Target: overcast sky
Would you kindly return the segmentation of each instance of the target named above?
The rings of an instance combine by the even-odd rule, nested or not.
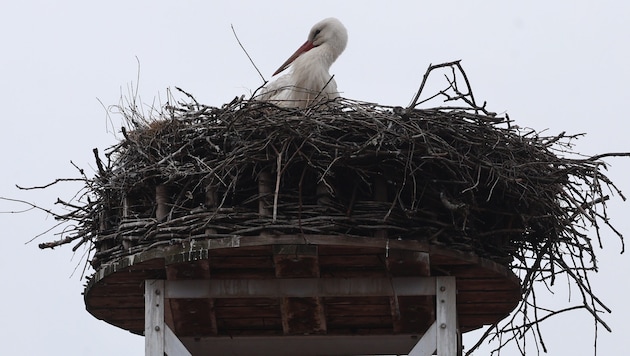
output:
[[[3,1],[0,5],[0,105],[3,128],[0,132],[0,196],[28,200],[50,208],[58,197],[69,200],[81,186],[67,182],[43,191],[17,191],[15,184],[28,186],[45,184],[57,178],[78,176],[70,161],[93,174],[92,148],[104,149],[118,142],[115,134],[122,124],[120,116],[108,116],[103,106],[117,104],[133,82],[145,104],[160,103],[169,87],[180,86],[205,104],[218,106],[263,84],[232,35],[231,24],[266,78],[304,41],[313,23],[334,15],[346,25],[349,33],[349,46],[331,70],[344,97],[393,105],[408,105],[428,64],[461,59],[479,101],[487,101],[489,110],[508,113],[517,124],[549,133],[588,133],[576,143],[575,150],[585,154],[630,151],[627,141],[629,86],[630,4],[620,1],[533,1],[517,3],[508,1],[362,2],[321,1],[309,2],[253,1],[249,2],[171,1],[24,1]],[[24,243],[53,225],[55,220],[36,210],[21,214],[0,213],[1,239],[0,274],[3,286],[0,298],[0,339],[4,355],[143,355],[144,339],[95,319],[85,311],[82,295],[80,255],[73,255],[69,247],[40,251],[36,244],[57,238],[49,233],[30,244]],[[592,278],[593,288],[614,313],[602,315],[614,332],[601,331],[598,340],[599,355],[614,355],[627,348],[629,306],[627,292],[627,273],[630,267],[628,254],[620,255],[620,242],[610,231],[604,231],[604,250],[597,250],[601,271]],[[542,331],[551,355],[592,355],[594,322],[584,312],[577,311],[542,323]],[[630,161],[621,158],[605,160],[611,165],[607,173],[625,193],[630,192]],[[629,234],[628,204],[614,196],[608,207],[612,222],[622,233]],[[562,289],[541,301],[549,305],[567,306],[581,303],[579,296],[570,301]],[[24,209],[25,206],[0,200],[0,212]],[[473,345],[475,336],[465,336],[464,345]]]

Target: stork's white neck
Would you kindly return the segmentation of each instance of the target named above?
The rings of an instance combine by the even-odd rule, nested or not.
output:
[[[335,59],[330,48],[326,43],[322,45],[312,49],[295,60],[292,67],[292,76],[295,82],[295,86],[299,88],[303,88],[311,91],[318,92],[327,84],[331,77],[329,70]]]
[[[297,58],[292,65],[293,69],[294,75],[298,75],[305,71],[318,71],[328,74],[330,68],[336,59],[331,48],[328,44],[322,44],[322,45],[314,48]]]

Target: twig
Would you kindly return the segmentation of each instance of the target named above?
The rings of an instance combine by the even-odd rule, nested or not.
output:
[[[103,164],[99,156],[97,147],[96,149],[95,147],[93,150],[93,152],[97,166],[99,173],[101,176],[105,176],[106,174]]]
[[[436,65],[430,65],[424,75],[420,86],[415,96],[412,101],[406,109],[409,110],[415,108],[417,104],[416,104],[420,96],[421,95],[430,73],[434,70],[439,68],[448,67],[458,64],[462,60],[456,60],[456,61],[444,63]]]
[[[231,28],[234,35],[239,45],[244,52],[248,58],[250,62],[254,67],[265,84],[267,83],[267,81],[264,77],[261,72],[255,64],[251,57],[246,50],[239,39],[236,33],[234,26],[231,23]]]
[[[83,178],[59,178],[47,184],[41,186],[23,187],[16,184],[16,187],[21,190],[27,190],[44,189],[61,182],[78,181],[85,181],[85,179]],[[30,203],[25,202],[25,203],[30,204]],[[11,199],[6,199],[9,200]],[[20,200],[15,200],[18,201]]]

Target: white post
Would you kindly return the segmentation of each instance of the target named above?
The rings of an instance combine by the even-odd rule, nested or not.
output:
[[[165,280],[145,280],[145,356],[191,356],[191,354],[185,347],[164,321],[165,284]]]
[[[165,328],[164,317],[164,280],[145,280],[145,327],[144,331],[145,339],[145,356],[164,356],[164,332]]]
[[[437,352],[438,356],[457,356],[459,351],[457,348],[458,343],[457,326],[456,293],[456,277],[437,277],[436,294],[436,312],[437,334]]]
[[[432,356],[437,349],[437,356],[456,356],[460,355],[458,348],[459,342],[459,337],[457,331],[456,289],[456,277],[446,276],[448,277],[436,277],[436,289],[435,293],[436,299],[436,320],[426,332],[410,352],[408,356]]]

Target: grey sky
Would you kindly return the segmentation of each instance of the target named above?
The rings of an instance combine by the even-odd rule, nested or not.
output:
[[[27,186],[48,183],[56,178],[77,176],[69,160],[93,174],[92,148],[106,149],[117,141],[114,132],[122,125],[119,115],[109,118],[97,98],[106,105],[116,104],[131,84],[137,84],[139,59],[139,95],[146,104],[163,102],[169,87],[178,86],[195,95],[198,101],[215,106],[256,89],[262,82],[233,37],[229,24],[233,24],[240,38],[264,75],[268,77],[305,39],[312,24],[328,16],[338,17],[349,30],[349,46],[331,70],[344,96],[389,105],[408,105],[428,64],[461,59],[479,101],[487,101],[489,110],[508,113],[517,124],[556,134],[562,131],[589,134],[576,142],[575,150],[585,154],[630,151],[626,135],[630,53],[628,47],[630,4],[617,1],[537,1],[517,3],[504,1],[398,2],[345,2],[233,1],[229,2],[187,1],[119,1],[99,2],[73,1],[55,2],[26,0],[0,4],[0,102],[3,128],[0,132],[0,196],[24,199],[49,207],[57,198],[70,199],[80,186],[68,182],[43,191],[17,191],[15,184]],[[97,320],[85,311],[82,296],[83,282],[78,277],[83,266],[70,278],[83,253],[74,254],[67,248],[39,252],[36,243],[56,238],[49,234],[28,245],[23,243],[56,223],[44,214],[34,211],[22,214],[1,214],[3,256],[0,260],[0,274],[4,285],[0,299],[0,339],[4,355],[142,355],[143,339]],[[626,346],[630,329],[626,319],[630,311],[620,280],[630,268],[630,258],[619,254],[621,244],[611,232],[604,230],[604,250],[598,250],[601,272],[592,278],[593,288],[614,313],[603,317],[615,332],[600,331],[598,342],[600,355],[613,355]],[[577,311],[543,323],[542,330],[551,355],[590,354],[594,324],[586,313]],[[607,159],[612,166],[607,173],[625,193],[630,190],[628,159]],[[629,233],[628,206],[615,196],[608,207],[613,224],[622,232]],[[576,294],[571,302],[561,287],[553,298],[544,299],[545,305],[566,306],[582,302]],[[20,210],[25,206],[0,201],[0,211]],[[465,337],[464,343],[471,346],[475,337]]]

